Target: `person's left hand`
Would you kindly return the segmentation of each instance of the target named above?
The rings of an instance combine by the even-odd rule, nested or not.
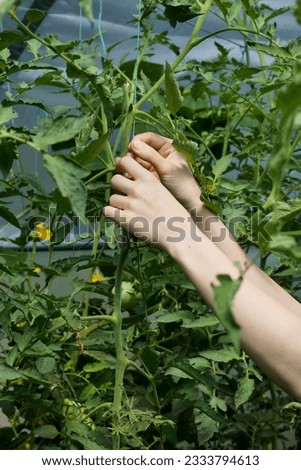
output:
[[[111,181],[111,186],[116,193],[110,197],[109,204],[103,210],[105,216],[115,221],[123,228],[137,237],[147,241],[152,244],[156,244],[167,251],[172,241],[179,241],[181,237],[185,236],[185,231],[190,221],[189,213],[184,208],[161,183],[158,178],[142,166],[130,156],[117,159],[116,164],[119,170],[125,173],[129,178],[121,174],[115,174]]]

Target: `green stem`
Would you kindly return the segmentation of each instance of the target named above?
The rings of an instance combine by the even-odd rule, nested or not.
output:
[[[107,168],[98,173],[85,182],[86,185],[88,185],[95,182],[96,181],[102,176],[105,174],[109,173],[111,174],[115,171],[115,167],[111,167]]]
[[[171,66],[171,70],[175,71],[177,67],[187,55],[195,46],[202,41],[197,39],[200,31],[203,25],[204,20],[211,7],[212,0],[205,0],[203,14],[199,16],[194,28],[191,36],[181,52],[175,60]],[[146,103],[155,91],[159,89],[164,82],[165,78],[165,73],[160,78],[141,99],[134,105],[133,110],[134,114],[144,103]]]
[[[123,347],[122,322],[121,300],[122,290],[122,275],[124,266],[129,250],[129,245],[127,242],[121,249],[119,260],[116,272],[113,315],[112,316],[115,322],[115,342],[116,362],[115,379],[113,408],[113,422],[115,429],[115,433],[113,447],[116,450],[120,448],[120,436],[118,430],[119,419],[122,406],[123,384],[125,371],[129,363],[129,361],[126,356]]]
[[[74,69],[76,69],[80,74],[85,76],[93,86],[95,86],[93,82],[94,77],[89,75],[84,69],[79,66],[70,58],[64,53],[57,50],[55,46],[43,39],[38,35],[31,31],[29,27],[24,24],[15,14],[11,9],[8,14],[18,25],[18,26],[32,38],[36,40],[49,49],[57,56],[60,57],[68,64]]]

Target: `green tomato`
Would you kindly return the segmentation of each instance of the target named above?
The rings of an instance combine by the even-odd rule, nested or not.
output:
[[[123,281],[122,284],[121,305],[124,310],[130,310],[137,306],[139,302],[142,298],[142,294],[136,291],[132,283],[128,281]],[[115,291],[115,288],[113,288],[112,292],[114,295]]]

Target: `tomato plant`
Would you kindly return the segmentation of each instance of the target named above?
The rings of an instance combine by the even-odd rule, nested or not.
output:
[[[141,31],[137,60],[114,63],[109,54],[101,57],[95,38],[65,43],[50,33],[43,38],[30,26],[42,17],[37,11],[31,11],[28,25],[20,20],[18,0],[1,3],[0,15],[14,23],[16,29],[4,29],[0,34],[0,81],[11,84],[0,105],[1,190],[0,195],[0,217],[19,234],[8,242],[3,234],[0,255],[0,384],[0,406],[9,420],[9,427],[0,429],[1,446],[6,449],[259,449],[297,448],[300,443],[300,405],[271,383],[244,353],[233,346],[231,336],[203,302],[177,266],[164,253],[124,235],[115,225],[105,220],[100,210],[108,201],[115,156],[125,154],[132,134],[149,130],[171,137],[187,158],[201,186],[203,199],[225,221],[245,250],[291,294],[300,299],[300,211],[300,110],[301,100],[300,37],[283,44],[278,39],[275,24],[291,7],[275,10],[256,0],[143,1],[136,20]],[[245,60],[240,61],[218,39],[221,29],[205,34],[204,22],[209,14],[218,16],[223,32],[235,32],[241,39]],[[35,91],[45,86],[69,97],[74,106],[52,105],[35,96]],[[35,156],[54,181],[49,191],[43,184],[44,176],[24,170],[23,159]],[[181,49],[169,39],[170,27],[178,28],[179,23],[191,24],[192,34]],[[156,63],[155,47],[159,45],[175,55],[172,63]],[[20,108],[42,113],[34,127],[22,122]],[[10,60],[11,46],[22,43],[28,51],[26,60]],[[202,52],[211,38],[215,38],[216,57],[202,61]],[[32,80],[17,82],[19,72],[34,72]],[[80,2],[89,18],[92,14],[92,1]],[[61,248],[73,247],[74,251],[59,257]],[[165,25],[166,33],[156,30],[157,19]],[[11,209],[12,199],[20,203],[19,213]],[[191,52],[196,49],[201,53],[197,61]],[[77,252],[74,248],[85,245],[89,249]],[[300,1],[295,14],[300,21]],[[218,294],[225,303],[223,288]]]

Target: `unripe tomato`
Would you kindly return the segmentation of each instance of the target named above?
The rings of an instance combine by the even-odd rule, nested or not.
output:
[[[130,310],[137,306],[139,302],[142,298],[142,294],[136,291],[134,287],[132,282],[127,281],[123,281],[122,284],[121,304],[122,308],[126,310]],[[113,288],[112,292],[114,295],[115,291],[115,288]]]

